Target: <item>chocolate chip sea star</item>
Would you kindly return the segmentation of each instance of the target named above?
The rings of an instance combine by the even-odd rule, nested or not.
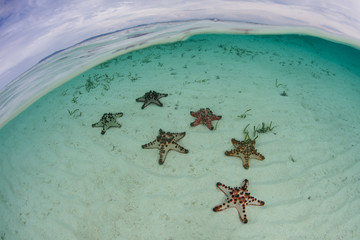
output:
[[[224,203],[213,208],[213,211],[217,212],[222,211],[229,208],[236,208],[239,214],[240,218],[243,223],[247,223],[248,222],[247,217],[245,211],[245,207],[249,205],[260,206],[264,205],[265,203],[264,201],[258,200],[255,197],[251,196],[247,189],[248,188],[249,180],[245,179],[239,188],[233,188],[225,185],[219,182],[217,183],[217,187],[225,194],[227,198],[225,202]]]

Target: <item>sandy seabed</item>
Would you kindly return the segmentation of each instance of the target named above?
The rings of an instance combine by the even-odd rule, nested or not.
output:
[[[353,49],[315,38],[300,36],[257,36],[199,35],[182,42],[156,46],[123,55],[84,73],[46,95],[0,130],[0,239],[242,239],[358,239],[360,235],[360,149],[359,145],[360,95],[360,53]],[[267,204],[261,207],[248,206],[246,210],[249,223],[243,225],[235,208],[213,213],[212,208],[226,200],[225,196],[216,186],[217,181],[237,188],[245,178],[249,180],[249,193]],[[224,152],[233,148],[231,138],[244,139],[243,129],[248,125],[251,135],[253,126],[258,127],[263,123],[275,126],[272,131],[258,135],[256,149],[266,157],[264,161],[250,159],[250,169],[244,169],[240,158],[224,156]],[[141,149],[142,145],[155,139],[160,129],[172,132],[186,132],[186,136],[177,143],[189,150],[188,155],[170,151],[163,166],[158,164],[158,149]],[[222,115],[222,119],[214,122],[217,130],[211,131],[205,126],[189,127],[194,118],[188,113],[208,106],[216,115]],[[124,116],[117,120],[123,127],[109,129],[104,136],[100,134],[101,129],[90,127],[106,112],[123,112]],[[151,105],[144,109],[134,100],[150,90],[170,94],[160,100],[164,106]]]

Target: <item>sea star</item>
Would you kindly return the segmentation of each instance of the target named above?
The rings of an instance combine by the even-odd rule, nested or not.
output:
[[[250,205],[261,206],[265,204],[265,202],[256,199],[255,197],[251,196],[247,189],[249,182],[246,178],[239,188],[232,188],[223,184],[219,182],[217,183],[217,187],[226,195],[227,199],[222,205],[217,206],[213,208],[213,211],[217,212],[230,208],[236,208],[239,214],[240,218],[243,223],[247,223],[248,222],[245,211],[245,206]]]
[[[249,168],[249,159],[251,158],[260,160],[264,160],[265,158],[264,156],[257,152],[257,151],[254,146],[256,143],[255,138],[254,140],[248,139],[243,141],[239,141],[233,138],[231,141],[235,148],[234,150],[224,152],[226,156],[229,156],[238,157],[242,159],[244,168],[247,169]]]
[[[178,141],[184,137],[186,133],[185,132],[177,133],[164,132],[162,129],[159,129],[159,134],[154,141],[151,142],[143,145],[142,146],[143,149],[151,149],[156,148],[160,150],[159,153],[160,154],[159,163],[160,165],[163,164],[166,158],[167,154],[170,150],[174,150],[179,152],[182,153],[188,153],[189,151],[178,144],[177,141]]]
[[[123,116],[123,113],[119,112],[121,113],[107,113],[103,114],[103,115],[99,122],[92,124],[92,127],[101,127],[104,129],[100,132],[103,136],[110,127],[115,127],[120,128],[121,126],[122,125],[118,123],[117,124],[116,119]]]
[[[200,124],[204,124],[211,130],[215,129],[214,128],[211,122],[214,120],[219,120],[223,117],[221,116],[215,116],[209,108],[203,109],[205,108],[201,108],[199,111],[195,112],[191,111],[190,113],[193,117],[197,118],[195,121],[190,124],[190,126],[196,126]]]
[[[142,104],[142,109],[143,109],[149,105],[149,104],[153,103],[159,106],[163,106],[163,104],[158,100],[163,97],[167,97],[168,95],[169,94],[159,93],[158,93],[154,91],[150,91],[146,93],[145,94],[145,95],[141,97],[136,99],[137,102],[144,102],[143,106]]]

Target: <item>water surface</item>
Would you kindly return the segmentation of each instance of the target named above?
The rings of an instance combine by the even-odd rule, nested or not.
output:
[[[159,45],[128,53],[105,62],[83,73],[52,91],[33,104],[0,130],[1,182],[0,191],[1,203],[0,236],[4,239],[174,239],[194,238],[199,239],[264,238],[356,239],[360,234],[356,224],[359,220],[359,187],[360,149],[356,143],[360,132],[359,122],[360,82],[360,52],[353,48],[312,37],[295,35],[243,36],[245,35],[196,35],[185,41]],[[249,192],[265,202],[265,207],[247,206],[248,224],[242,224],[235,209],[215,213],[211,209],[225,200],[225,195],[215,187],[218,181],[236,188],[245,178],[250,180]],[[271,123],[275,126],[272,131],[258,135],[256,147],[265,157],[264,161],[250,159],[250,169],[244,170],[240,159],[225,156],[224,152],[233,148],[231,138],[244,139],[244,130]],[[170,151],[163,166],[158,164],[158,150],[141,149],[142,145],[155,139],[160,129],[172,132],[187,132],[179,144],[188,149],[188,155]],[[206,107],[223,118],[214,124],[217,130],[211,131],[203,125],[195,127],[189,125],[195,119],[188,113]],[[104,136],[100,134],[101,129],[90,127],[106,112],[124,112],[118,120],[122,127],[109,129]],[[162,98],[163,107],[151,105],[144,109],[134,100],[150,90],[167,93],[168,97]]]

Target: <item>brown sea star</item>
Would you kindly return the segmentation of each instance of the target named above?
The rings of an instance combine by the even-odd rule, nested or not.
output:
[[[150,91],[146,93],[145,94],[145,95],[141,97],[136,99],[137,102],[144,102],[141,109],[143,109],[148,106],[148,105],[152,103],[157,105],[159,106],[163,106],[163,104],[158,100],[163,97],[167,97],[168,95],[169,94],[159,93],[158,93],[154,91]]]
[[[231,141],[235,148],[234,150],[224,152],[226,156],[229,156],[238,157],[242,159],[244,168],[247,169],[249,168],[249,159],[251,158],[260,160],[264,160],[265,158],[264,156],[257,152],[257,151],[254,146],[257,142],[254,140],[248,139],[243,141],[239,141],[233,138]]]
[[[159,153],[160,155],[159,160],[159,164],[163,164],[166,158],[167,154],[170,150],[174,150],[179,152],[182,153],[188,153],[189,151],[178,144],[177,141],[178,141],[184,137],[186,133],[185,132],[177,133],[164,132],[164,131],[160,129],[159,134],[154,141],[151,142],[143,145],[142,146],[143,149],[151,149],[155,148],[159,149]]]
[[[195,112],[191,111],[190,113],[193,117],[197,118],[195,121],[190,124],[190,126],[196,126],[200,124],[204,124],[205,125],[211,130],[215,129],[214,128],[212,125],[212,121],[215,120],[219,120],[223,117],[214,115],[210,109],[209,108],[203,109],[205,108],[201,108],[199,111]]]
[[[107,113],[103,114],[103,115],[99,122],[92,124],[92,127],[101,127],[104,129],[100,132],[103,136],[110,127],[115,127],[120,128],[121,126],[122,125],[118,123],[117,124],[116,119],[123,116],[123,113],[119,112],[121,113]]]
[[[217,206],[213,208],[213,211],[217,212],[230,208],[236,208],[239,214],[240,218],[243,223],[247,223],[248,222],[245,211],[245,206],[250,205],[261,206],[265,204],[265,202],[256,199],[255,197],[251,196],[247,189],[249,182],[246,178],[239,188],[232,188],[223,184],[219,182],[217,183],[217,187],[225,194],[227,198],[225,202],[221,205]]]

